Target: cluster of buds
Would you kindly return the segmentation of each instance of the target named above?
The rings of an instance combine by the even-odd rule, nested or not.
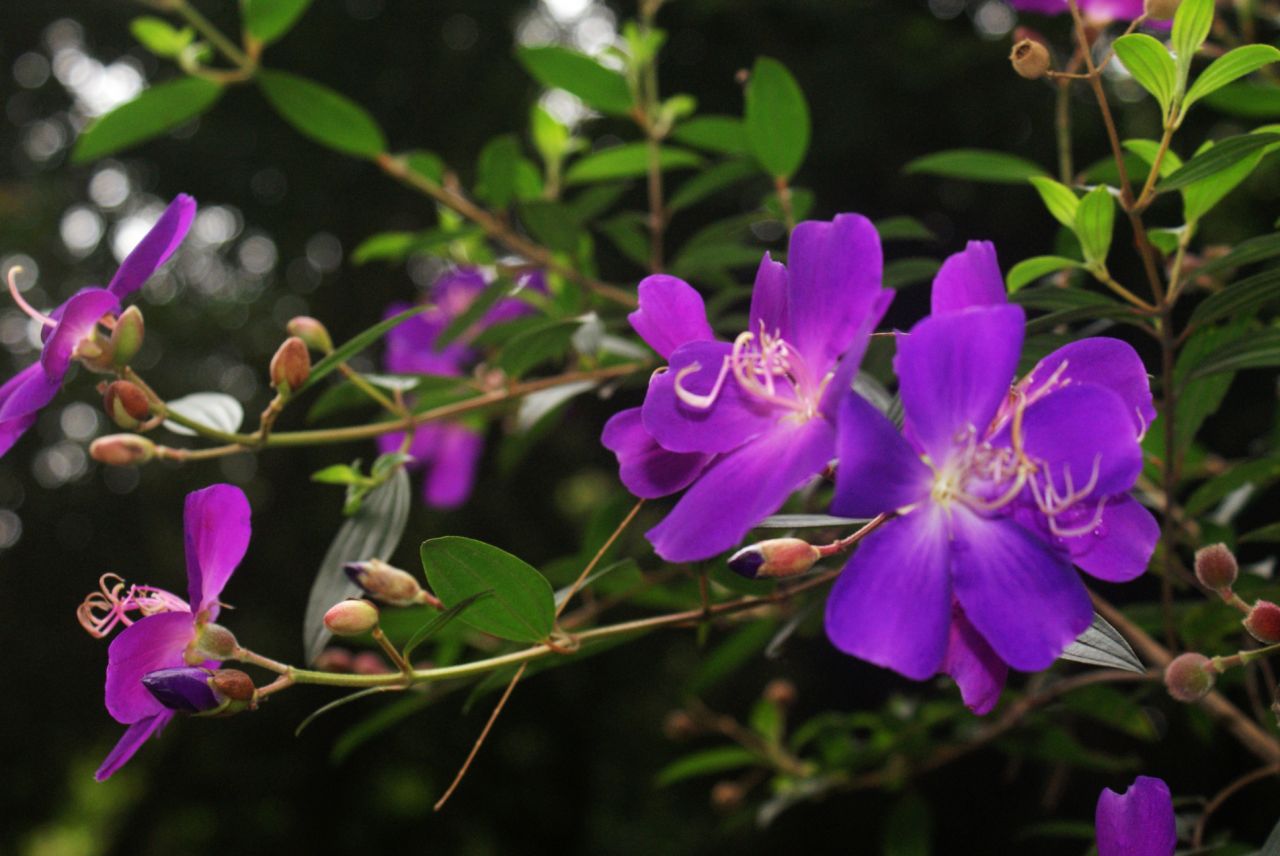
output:
[[[155,670],[142,677],[142,684],[160,703],[170,710],[195,716],[220,716],[233,714],[256,706],[257,690],[250,676],[237,669],[220,669],[212,670],[191,666]]]

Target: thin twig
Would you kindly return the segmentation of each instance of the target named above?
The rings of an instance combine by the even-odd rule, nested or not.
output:
[[[523,675],[527,667],[528,663],[523,663],[514,674],[463,764],[443,796],[435,803],[433,810],[440,811],[461,783],[468,770],[513,691],[516,685]]]
[[[1254,770],[1240,777],[1223,789],[1210,800],[1198,821],[1195,828],[1192,841],[1192,848],[1197,849],[1203,846],[1204,837],[1209,819],[1229,798],[1249,785],[1268,777],[1280,774],[1280,764],[1272,764]]]
[[[611,547],[632,522],[646,501],[640,498],[599,549],[574,582],[565,596],[555,611],[555,619],[559,619],[564,610]]]

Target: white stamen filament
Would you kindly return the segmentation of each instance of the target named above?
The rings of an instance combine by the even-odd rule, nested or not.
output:
[[[56,327],[57,322],[45,314],[40,312],[30,305],[22,295],[17,285],[16,278],[24,269],[20,266],[15,265],[10,268],[8,272],[7,282],[10,295],[19,308],[27,315],[47,327]]]

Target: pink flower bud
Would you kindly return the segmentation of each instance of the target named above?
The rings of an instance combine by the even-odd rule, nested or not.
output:
[[[381,656],[372,651],[365,651],[356,654],[352,661],[352,672],[356,674],[370,675],[377,674],[387,674],[393,671]]]
[[[379,616],[377,608],[370,601],[359,599],[349,599],[336,604],[327,611],[324,617],[324,625],[337,636],[357,636],[368,632],[378,625]]]
[[[115,367],[124,367],[131,362],[141,348],[144,340],[145,328],[143,316],[137,306],[130,306],[118,318],[111,334],[112,357]]]
[[[313,664],[317,670],[338,673],[348,673],[352,671],[353,663],[353,655],[349,650],[337,647],[331,647],[322,651],[316,658]]]
[[[1245,628],[1255,639],[1265,644],[1271,644],[1280,643],[1280,606],[1268,601],[1258,600],[1242,622]]]
[[[416,578],[407,572],[391,566],[377,559],[372,559],[367,561],[349,563],[344,566],[345,573],[370,597],[385,604],[393,606],[407,606],[420,603],[423,590]]]
[[[289,321],[286,328],[289,334],[300,339],[311,349],[323,354],[329,354],[333,349],[332,339],[326,327],[317,319],[307,316],[298,316]]]
[[[1174,699],[1185,702],[1193,702],[1207,695],[1212,689],[1216,680],[1216,671],[1208,658],[1199,653],[1189,652],[1178,656],[1166,667],[1164,679],[1168,692]]]
[[[272,358],[269,369],[271,385],[286,396],[300,388],[310,376],[311,362],[307,346],[302,339],[295,336],[286,339]]]
[[[146,438],[133,434],[116,434],[101,437],[93,441],[90,446],[90,456],[96,461],[111,466],[132,466],[147,462],[153,459],[156,453],[156,445]]]
[[[1238,564],[1233,552],[1224,544],[1218,543],[1202,548],[1196,552],[1194,560],[1195,573],[1200,582],[1209,588],[1220,591],[1230,588],[1236,581],[1238,574]]]
[[[817,548],[805,541],[795,538],[780,538],[763,541],[744,548],[733,555],[728,561],[729,568],[742,576],[752,579],[764,577],[769,578],[787,577],[806,572],[822,557]]]
[[[119,427],[131,430],[135,429],[150,416],[150,406],[146,396],[140,387],[128,381],[117,380],[109,384],[104,393],[104,408],[107,414]]]

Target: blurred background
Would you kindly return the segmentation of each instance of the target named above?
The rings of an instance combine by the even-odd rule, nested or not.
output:
[[[791,809],[762,831],[748,813],[713,810],[706,778],[656,789],[653,774],[686,749],[663,737],[663,717],[683,702],[686,677],[703,655],[690,632],[656,636],[522,684],[455,799],[441,815],[430,811],[487,717],[488,702],[463,715],[451,699],[415,715],[335,764],[333,742],[379,701],[337,712],[294,739],[295,724],[332,694],[304,688],[285,694],[252,716],[176,723],[106,786],[90,776],[121,730],[101,707],[106,646],[80,631],[73,611],[103,572],[182,590],[181,498],[189,491],[221,479],[244,486],[254,508],[254,540],[225,598],[238,607],[225,621],[258,650],[299,662],[302,612],[313,573],[340,519],[341,491],[308,483],[311,471],[373,452],[371,444],[241,456],[195,465],[110,471],[87,459],[87,441],[109,429],[90,378],[81,373],[0,466],[0,637],[8,674],[0,710],[0,852],[20,854],[164,854],[218,852],[391,852],[407,846],[443,853],[907,853],[883,844],[899,793],[838,794]],[[428,204],[367,165],[307,142],[276,118],[252,88],[234,88],[202,119],[119,157],[77,168],[67,158],[79,127],[173,72],[131,39],[128,22],[146,9],[123,2],[50,0],[6,4],[0,43],[0,267],[22,264],[26,299],[48,307],[86,284],[107,282],[121,258],[178,191],[196,196],[201,212],[175,263],[146,287],[147,344],[137,365],[162,394],[218,389],[258,412],[268,399],[265,366],[293,315],[315,314],[342,340],[379,319],[387,302],[416,297],[437,271],[432,261],[352,266],[349,251],[372,232],[427,228],[434,220]],[[664,91],[694,94],[703,113],[741,113],[738,73],[762,53],[786,63],[806,91],[814,119],[814,144],[796,182],[815,191],[814,217],[845,211],[920,218],[940,239],[911,253],[941,257],[975,238],[996,239],[1003,265],[1053,250],[1054,226],[1031,191],[903,175],[910,159],[945,147],[995,148],[1054,164],[1051,87],[1014,78],[1006,60],[1015,16],[1001,0],[673,0],[658,19],[670,38],[660,67]],[[494,134],[523,129],[538,89],[512,57],[515,44],[560,41],[592,52],[614,40],[630,4],[587,0],[326,0],[269,52],[271,65],[309,76],[356,99],[380,121],[394,148],[432,148],[469,182],[476,151]],[[430,512],[416,504],[397,563],[414,569],[419,541],[443,533],[481,537],[536,564],[572,552],[592,510],[617,492],[614,461],[596,440],[616,404],[581,398],[553,433],[504,471],[487,455],[476,496],[458,513]],[[911,785],[927,805],[937,853],[1083,852],[1088,842],[1020,838],[1022,828],[1057,819],[1089,821],[1099,787],[1128,785],[1132,771],[1064,772],[1050,764],[984,752]],[[777,660],[758,660],[703,695],[713,707],[741,715],[771,677],[786,676],[798,685],[797,717],[876,704],[905,683],[834,653],[820,637],[795,639]],[[1205,228],[1225,240],[1275,214],[1280,187],[1274,166],[1234,196]],[[1164,756],[1159,769],[1178,793],[1213,793],[1239,764],[1234,745],[1214,740],[1194,765]],[[17,309],[0,307],[0,361],[6,377],[34,356],[31,326]],[[1206,429],[1228,447],[1272,414],[1234,407],[1242,426],[1219,418]],[[1107,154],[1092,111],[1078,108],[1079,163]],[[1275,818],[1265,811],[1251,821],[1248,797],[1223,811],[1231,824],[1260,841]],[[713,203],[708,217],[754,209],[760,187]],[[890,321],[905,326],[921,314],[923,288],[898,301]],[[1146,107],[1125,112],[1128,133],[1151,137],[1157,117]],[[214,21],[235,32],[235,5],[225,0],[199,4]],[[605,278],[633,284],[639,272],[605,252]],[[1244,381],[1229,402],[1275,394]],[[1063,22],[1036,21],[1063,44]],[[550,105],[571,118],[573,103]]]

